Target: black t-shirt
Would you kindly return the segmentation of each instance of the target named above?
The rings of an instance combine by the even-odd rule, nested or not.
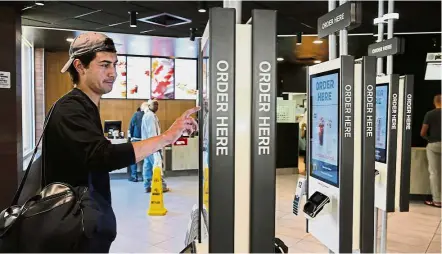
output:
[[[426,113],[423,123],[429,125],[428,131],[427,133],[427,137],[426,137],[429,143],[440,142],[441,142],[441,110],[440,108],[438,109],[434,109]]]
[[[131,143],[119,144],[113,144],[105,138],[102,127],[98,108],[87,95],[78,89],[75,88],[60,99],[57,103],[49,120],[43,141],[43,149],[42,153],[44,165],[44,175],[45,185],[55,182],[67,183],[74,187],[77,186],[87,186],[91,187],[111,203],[110,183],[109,172],[115,170],[131,165],[135,163],[135,155],[133,147]]]

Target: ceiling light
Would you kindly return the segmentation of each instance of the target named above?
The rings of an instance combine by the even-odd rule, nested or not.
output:
[[[282,62],[280,61],[284,61],[284,58],[280,57],[279,58],[278,56],[277,61]]]
[[[322,44],[323,42],[323,41],[319,39],[315,39],[317,40],[313,41],[314,44]]]
[[[139,14],[135,11],[131,11],[129,12],[130,14],[130,27],[137,27],[137,14]]]
[[[44,2],[40,1],[36,1],[35,4],[36,5],[40,6],[44,6]]]
[[[198,11],[201,13],[205,13],[207,8],[206,7],[206,2],[204,1],[199,1],[198,4]]]
[[[314,63],[317,64],[321,63],[323,61],[319,60],[314,60]]]
[[[75,41],[74,40],[73,38],[67,38],[66,41],[71,42]]]

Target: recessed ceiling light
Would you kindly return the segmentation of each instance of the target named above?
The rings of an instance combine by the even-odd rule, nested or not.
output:
[[[73,38],[67,38],[66,41],[71,42],[75,41],[74,40]]]
[[[298,42],[295,44],[299,46],[300,45],[302,45],[302,43]]]
[[[278,56],[277,61],[284,61],[284,58],[280,57],[279,58]]]
[[[44,2],[38,1],[36,1],[35,4],[39,6],[44,6]]]
[[[322,40],[318,39],[312,42],[315,44],[321,44],[324,42]]]
[[[198,11],[201,13],[205,13],[206,11],[206,9],[199,9]]]
[[[314,63],[317,64],[321,63],[323,61],[319,60],[314,60]]]

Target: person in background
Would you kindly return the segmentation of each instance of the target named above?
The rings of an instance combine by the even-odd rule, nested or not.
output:
[[[60,72],[69,72],[73,85],[73,89],[57,101],[52,114],[48,121],[43,138],[42,153],[42,159],[45,163],[43,181],[45,186],[52,183],[61,183],[68,184],[74,187],[89,187],[92,196],[102,204],[106,202],[106,207],[95,214],[85,214],[85,225],[95,227],[87,237],[72,240],[78,244],[74,246],[56,246],[62,244],[57,242],[52,243],[51,249],[67,249],[66,252],[103,253],[108,253],[117,233],[117,224],[112,204],[109,172],[127,167],[140,161],[166,146],[175,142],[184,132],[190,133],[196,130],[197,126],[195,121],[190,115],[199,111],[198,107],[187,110],[161,135],[133,143],[113,144],[103,135],[103,128],[99,110],[99,106],[102,95],[112,92],[117,75],[116,66],[118,61],[116,48],[112,39],[101,33],[95,32],[86,32],[76,37],[69,47],[69,59]],[[100,221],[96,222],[90,221],[99,216]]]
[[[305,169],[306,163],[306,137],[307,131],[306,133],[307,127],[307,109],[304,109],[304,113],[301,118],[299,122],[299,154],[300,160],[302,157],[303,166],[304,164],[303,168],[299,167],[299,173],[304,175],[306,171],[306,167]]]
[[[435,107],[436,108],[426,113],[421,130],[421,136],[428,141],[426,149],[427,156],[428,162],[428,169],[430,176],[430,184],[432,195],[432,201],[426,201],[425,203],[430,206],[441,207],[441,94],[435,96],[433,102]]]
[[[158,101],[154,100],[150,100],[147,102],[143,103],[141,108],[144,113],[142,120],[142,126],[141,130],[142,140],[148,139],[153,137],[160,136],[161,132],[159,120],[155,113],[156,113],[159,107]],[[154,165],[162,165],[162,160],[161,151],[159,150],[149,156],[144,160],[143,167],[143,176],[144,186],[146,193],[151,192],[151,184],[153,172]],[[162,182],[163,192],[168,192],[169,190],[166,182],[164,178],[162,178]]]
[[[129,142],[133,142],[133,143],[141,140],[141,130],[142,118],[144,114],[144,112],[139,108],[138,107],[137,112],[134,113],[132,117],[129,125],[128,136]],[[142,169],[143,161],[139,162],[131,165],[130,168],[130,173],[129,181],[136,182],[138,182],[138,168]]]

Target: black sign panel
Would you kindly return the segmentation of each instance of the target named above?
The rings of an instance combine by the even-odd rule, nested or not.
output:
[[[387,150],[387,197],[386,212],[394,212],[395,208],[395,196],[396,174],[397,141],[398,113],[399,94],[398,96],[399,86],[399,76],[395,74],[390,76],[389,91],[390,91],[389,98],[389,125],[388,134],[389,138]]]
[[[318,37],[322,38],[343,29],[351,30],[357,27],[361,24],[361,6],[359,2],[347,2],[335,9],[322,16],[318,20]]]
[[[375,193],[375,146],[376,92],[376,57],[363,57],[362,66],[363,83],[362,84],[362,97],[363,101],[362,112],[360,112],[362,119],[361,169],[361,188],[360,231],[360,253],[374,253],[374,234],[375,230],[374,223]]]
[[[368,54],[369,56],[382,57],[399,54],[403,53],[403,40],[397,37],[396,37],[376,43],[369,45],[368,50]]]
[[[235,180],[235,166],[234,125],[235,121],[234,117],[235,66],[235,10],[226,8],[214,8],[210,10],[209,22],[210,52],[210,61],[209,65],[210,73],[210,83],[209,96],[210,100],[209,125],[209,152],[209,167],[210,171],[209,176],[209,252],[212,253],[234,253],[234,240]]]
[[[340,124],[339,122],[340,130],[340,138],[339,161],[340,165],[339,182],[339,191],[340,195],[339,202],[339,253],[352,253],[352,241],[348,241],[353,238],[353,199],[354,165],[354,79],[354,57],[350,56],[341,56],[341,72],[340,95]]]
[[[400,179],[401,179],[400,193],[399,202],[399,208],[401,212],[409,212],[409,201],[410,179],[411,155],[412,121],[413,99],[414,79],[414,75],[408,75],[403,77],[404,79],[404,92],[403,103],[404,107],[403,114],[402,149],[401,175]]]
[[[274,253],[275,220],[270,218],[275,218],[275,188],[276,156],[276,82],[277,74],[276,69],[277,65],[276,60],[276,39],[277,35],[276,28],[276,11],[268,10],[253,10],[252,15],[253,24],[252,31],[252,125],[251,142],[252,148],[251,153],[252,157],[251,164],[251,195],[250,218],[250,253]]]

